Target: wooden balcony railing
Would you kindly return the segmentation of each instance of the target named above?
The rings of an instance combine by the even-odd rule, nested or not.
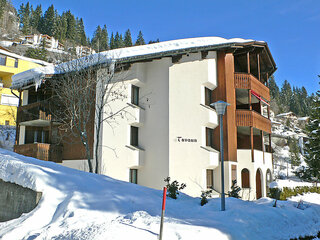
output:
[[[52,116],[49,111],[49,103],[46,101],[40,101],[42,102],[38,102],[30,104],[23,106],[18,107],[17,120],[19,123],[22,122],[30,121],[35,120],[40,120],[53,121]]]
[[[236,110],[236,125],[239,126],[249,126],[265,131],[263,132],[271,133],[271,121],[258,113],[254,111],[246,110]]]
[[[251,74],[245,73],[236,73],[234,74],[235,88],[245,89],[249,89],[252,90],[268,101],[270,101],[270,92],[268,87],[267,87],[261,82]]]
[[[31,144],[15,145],[14,147],[14,151],[19,154],[21,154],[25,156],[33,157],[41,160],[57,162],[62,162],[62,146],[57,145],[53,144],[41,143],[33,143]]]

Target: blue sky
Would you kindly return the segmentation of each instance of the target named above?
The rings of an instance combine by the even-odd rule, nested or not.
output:
[[[293,86],[305,86],[308,92],[314,92],[319,89],[319,80],[317,76],[320,72],[320,0],[233,0],[225,0],[221,1],[213,0],[200,0],[196,1],[184,0],[119,0],[115,1],[103,0],[61,0],[49,1],[31,0],[30,3],[35,6],[41,3],[44,11],[53,3],[59,13],[70,9],[73,14],[84,19],[85,26],[87,34],[91,37],[97,25],[107,25],[109,32],[116,31],[124,33],[126,29],[130,29],[135,40],[138,31],[142,30],[146,41],[158,39],[162,41],[185,38],[207,36],[218,36],[226,38],[236,37],[267,41],[278,68],[275,74],[276,81],[280,87],[286,78]],[[13,5],[17,8],[28,1],[12,0]]]

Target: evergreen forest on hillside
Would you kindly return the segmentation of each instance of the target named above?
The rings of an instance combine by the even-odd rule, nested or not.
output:
[[[291,87],[290,83],[286,80],[284,82],[281,88],[279,88],[273,76],[269,80],[269,84],[271,100],[271,108],[276,114],[286,112],[292,112],[298,116],[308,116],[311,110],[312,103],[314,98],[314,94],[309,95],[305,87],[303,86],[300,88],[295,86]]]
[[[132,40],[130,28],[123,34],[118,32],[114,33],[112,32],[110,38],[106,25],[101,26],[97,26],[92,38],[88,37],[85,31],[84,22],[82,18],[75,17],[71,10],[65,11],[61,14],[55,9],[53,4],[44,11],[42,8],[41,4],[36,6],[35,7],[28,2],[25,4],[21,4],[19,9],[17,11],[8,0],[0,0],[0,18],[3,22],[4,15],[15,15],[15,19],[18,23],[20,33],[25,35],[34,34],[46,34],[55,38],[67,46],[74,46],[79,45],[92,47],[94,49],[98,52],[116,48],[129,47],[135,45],[143,45],[147,42],[144,40],[142,31],[139,31],[136,41]],[[159,42],[159,38],[155,41],[149,41],[148,44],[152,43]],[[6,30],[6,27],[2,25],[2,30]],[[11,14],[7,14],[10,7]]]

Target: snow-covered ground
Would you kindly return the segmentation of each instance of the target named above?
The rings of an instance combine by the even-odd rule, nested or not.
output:
[[[20,155],[0,149],[0,178],[44,193],[38,205],[32,212],[24,214],[19,218],[0,224],[0,239],[6,240],[61,239],[101,239],[105,240],[142,239],[154,240],[158,238],[162,196],[162,191],[156,190],[98,175],[87,173],[64,167],[55,163],[42,161]],[[178,200],[168,199],[167,204],[163,239],[170,240],[221,239],[288,239],[302,235],[314,235],[320,230],[320,194],[307,194],[288,201],[278,201],[278,207],[274,209],[272,199],[264,198],[254,202],[244,201],[232,198],[226,198],[226,212],[220,212],[220,198],[212,199],[205,206],[201,207],[199,198],[193,198],[180,193]],[[298,209],[296,204],[301,198],[304,202],[304,210]]]
[[[290,179],[278,179],[270,183],[270,188],[276,188],[283,189],[285,187],[292,188],[292,189],[296,187],[301,187],[305,186],[310,187],[315,186],[315,184],[308,182],[304,182],[300,180],[297,178],[292,178]]]

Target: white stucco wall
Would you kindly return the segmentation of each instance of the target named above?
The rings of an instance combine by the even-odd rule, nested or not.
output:
[[[238,167],[237,170],[238,185],[241,187],[242,183],[241,178],[241,173],[242,169],[247,168],[250,174],[250,189],[242,189],[241,194],[242,198],[246,200],[252,200],[256,199],[256,174],[258,169],[261,169],[262,196],[265,197],[267,193],[266,192],[266,173],[269,168],[272,173],[272,155],[269,153],[264,153],[258,150],[254,150],[254,162],[252,162],[251,154],[251,150],[241,150],[237,150]],[[264,155],[264,160],[262,159]]]
[[[205,60],[201,58],[201,53],[193,53],[188,55],[183,55],[182,59],[177,63],[171,66],[169,70],[169,159],[169,172],[171,178],[187,184],[187,188],[183,191],[188,194],[196,196],[200,196],[202,190],[206,190],[206,169],[214,169],[219,165],[218,158],[219,154],[215,152],[210,152],[208,149],[200,148],[205,146],[205,126],[213,128],[217,126],[217,116],[214,110],[210,109],[204,105],[204,86],[209,87],[213,90],[216,86],[216,52],[210,52]],[[196,139],[196,142],[182,142],[178,140],[178,136],[184,139]],[[212,159],[210,162],[210,154]]]
[[[125,106],[127,113],[124,118],[117,118],[112,128],[107,122],[103,125],[102,153],[102,173],[121,180],[129,181],[129,168],[138,168],[138,184],[159,189],[163,187],[164,183],[163,179],[169,175],[168,158],[168,134],[169,130],[168,113],[168,89],[169,67],[171,64],[171,58],[163,58],[151,62],[134,64],[128,72],[122,73],[119,79],[123,78],[127,91],[127,99],[123,101],[115,101],[111,104],[114,109],[118,109]],[[131,83],[140,87],[140,108],[127,105],[131,98]],[[139,150],[127,147],[130,143],[130,126],[139,126]]]
[[[202,59],[200,53],[196,53],[185,55],[180,59],[179,63],[172,63],[172,58],[164,58],[150,62],[133,64],[129,70],[121,73],[127,89],[127,101],[116,101],[111,104],[113,109],[118,109],[127,105],[131,98],[131,83],[140,87],[140,109],[131,105],[127,108],[128,113],[125,118],[118,118],[112,129],[106,122],[103,126],[102,153],[102,173],[118,179],[129,181],[129,168],[138,168],[138,183],[145,186],[161,189],[164,185],[164,178],[170,176],[172,180],[187,183],[187,188],[183,191],[191,195],[200,196],[201,190],[206,189],[206,169],[213,169],[217,167],[219,154],[215,151],[202,148],[205,144],[205,126],[213,128],[217,126],[217,117],[215,112],[204,105],[204,86],[214,90],[216,86],[216,52],[209,52],[206,59]],[[130,126],[139,126],[139,150],[128,146],[130,141]],[[178,137],[195,140],[187,142],[178,141]]]

